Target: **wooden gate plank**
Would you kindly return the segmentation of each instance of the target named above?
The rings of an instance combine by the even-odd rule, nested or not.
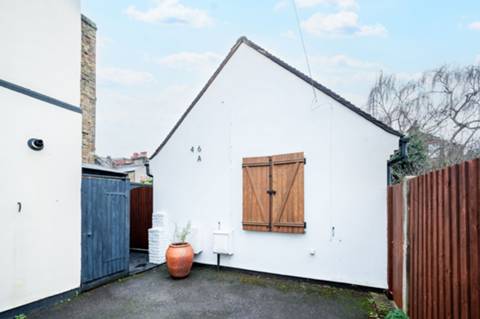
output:
[[[445,269],[444,273],[445,289],[445,318],[452,319],[452,308],[453,304],[452,295],[452,279],[451,246],[452,239],[451,232],[451,219],[450,200],[451,196],[450,187],[451,182],[450,175],[450,170],[447,168],[442,171],[444,176],[443,192],[444,196],[444,229],[445,237],[444,235],[443,245],[445,253]]]
[[[389,289],[397,306],[402,307],[404,302],[403,297],[403,266],[404,258],[403,254],[404,234],[404,227],[403,223],[404,219],[403,184],[396,184],[388,187],[387,197],[388,201],[388,280]]]
[[[130,230],[129,234],[130,238],[130,249],[137,249],[148,250],[148,231],[152,226],[153,202],[153,190],[152,186],[143,186],[141,187],[136,187],[130,190]]]
[[[450,168],[451,170],[451,214],[452,222],[451,226],[452,230],[452,242],[451,246],[452,256],[452,284],[453,306],[453,318],[460,318],[460,282],[459,259],[459,234],[458,217],[459,213],[458,206],[458,168],[454,166]]]
[[[412,319],[417,317],[417,307],[413,306],[416,305],[418,296],[417,289],[418,285],[414,284],[417,282],[418,274],[418,247],[419,243],[418,232],[418,193],[419,189],[418,184],[418,178],[409,180],[410,190],[409,196],[411,197],[412,203],[409,210],[411,215],[409,224],[412,231],[409,235],[412,237],[412,241],[409,246],[409,250],[410,260],[411,265],[409,272],[410,272],[410,276],[408,281],[408,285],[411,292],[409,296],[408,313]]]
[[[427,218],[425,236],[426,234],[426,255],[427,255],[425,276],[427,280],[426,292],[427,296],[427,312],[426,319],[433,319],[432,312],[432,308],[433,304],[432,299],[433,295],[432,286],[432,255],[433,251],[432,224],[432,198],[433,200],[432,191],[432,176],[429,174],[426,175],[427,180],[426,191],[426,197],[427,201],[426,212]]]
[[[113,179],[89,175],[84,175],[82,181],[82,260],[81,281],[82,287],[89,286],[114,274],[128,271],[128,232],[129,212],[127,188],[129,184],[127,180]]]
[[[422,237],[422,270],[421,275],[423,279],[422,286],[422,294],[423,300],[422,304],[423,310],[422,312],[423,314],[422,318],[428,318],[428,302],[427,298],[428,294],[427,285],[428,285],[427,276],[428,271],[427,266],[428,250],[427,246],[428,242],[427,229],[428,222],[427,217],[427,206],[428,198],[427,187],[428,185],[426,176],[422,176],[422,186],[423,190],[422,201]]]
[[[394,187],[397,187],[394,200],[396,213],[396,222],[398,226],[394,228],[396,229],[395,242],[395,262],[397,270],[395,273],[394,280],[397,292],[396,294],[397,296],[396,300],[398,303],[399,307],[403,307],[403,244],[404,240],[403,235],[403,220],[404,222],[403,213],[403,184],[399,184]]]
[[[438,176],[436,172],[432,172],[431,176],[432,178],[431,188],[432,192],[432,205],[430,214],[432,215],[431,222],[432,229],[431,233],[432,237],[431,240],[432,250],[431,261],[432,271],[431,275],[432,279],[431,285],[432,303],[432,316],[430,317],[437,319],[438,317],[438,300],[439,298],[438,294],[439,290],[438,281],[438,243],[437,222],[437,218],[438,210],[437,203],[438,199],[437,194],[437,176]]]
[[[478,170],[478,159],[467,162],[467,166],[468,170],[467,174],[468,180],[468,209],[467,211],[468,215],[469,237],[469,250],[467,253],[470,259],[470,276],[468,280],[470,284],[470,300],[471,318],[480,318],[480,293],[479,289],[480,285],[479,269],[480,265],[479,232],[479,208],[478,204],[479,198],[479,191],[478,182],[480,177]]]
[[[467,199],[467,192],[466,185],[467,181],[466,172],[466,162],[460,165],[459,189],[460,209],[460,223],[459,221],[460,228],[460,278],[461,282],[460,284],[461,292],[460,290],[461,302],[461,319],[467,319],[470,317],[469,302],[469,292],[468,290],[469,286],[468,282],[469,278],[469,257],[468,253],[469,249],[468,232]]]
[[[387,189],[387,246],[388,244],[387,257],[388,262],[387,265],[387,281],[389,292],[393,297],[394,290],[393,285],[393,224],[393,213],[394,215],[393,206],[393,186],[389,186]]]
[[[444,182],[444,178],[443,171],[437,171],[437,181],[436,188],[438,193],[437,216],[437,226],[438,232],[437,234],[438,264],[437,283],[439,287],[438,298],[438,318],[445,318],[445,282],[444,278],[445,268],[444,261],[445,263],[445,258],[444,245],[443,246],[445,236],[444,231],[444,204],[443,206],[444,198],[444,194],[442,186]]]
[[[413,199],[415,198],[411,195],[415,192],[414,186],[414,182],[409,179],[407,188],[408,190],[407,198],[408,202],[408,219],[409,221],[407,226],[408,228],[407,233],[408,231],[407,252],[408,259],[407,272],[407,282],[408,292],[407,305],[412,305],[412,296],[413,292],[412,289],[412,285],[408,285],[409,282],[410,284],[413,280],[413,260],[412,255],[415,251],[411,248],[416,244],[414,238],[415,234],[413,228],[415,224],[412,222],[413,218],[413,210],[414,204]]]

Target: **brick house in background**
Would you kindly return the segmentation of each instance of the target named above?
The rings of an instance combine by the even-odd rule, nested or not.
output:
[[[130,158],[113,159],[113,161],[116,169],[123,172],[128,174],[130,181],[136,183],[145,183],[149,179],[147,173],[145,164],[148,162],[147,152],[139,152],[141,153],[134,152]]]
[[[144,152],[135,152],[129,157],[113,158],[109,156],[103,157],[99,156],[95,156],[95,164],[112,169],[115,169],[122,172],[127,173],[129,178],[131,182],[136,183],[147,183],[150,179],[147,173],[147,170],[145,164],[148,163],[148,157],[147,152],[143,151]]]
[[[81,92],[80,106],[82,110],[82,163],[95,163],[95,157],[96,105],[96,34],[97,28],[94,22],[82,14],[81,19]]]

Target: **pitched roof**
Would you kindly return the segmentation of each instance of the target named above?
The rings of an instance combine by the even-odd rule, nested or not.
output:
[[[239,38],[228,54],[190,105],[177,122],[173,128],[152,155],[150,159],[154,158],[166,144],[184,120],[189,113],[207,90],[242,43],[247,45],[269,59],[314,87],[323,93],[335,100],[341,104],[387,132],[402,138],[403,134],[375,118],[373,116],[354,105],[349,101],[332,91],[308,76],[288,64],[270,53],[245,37],[244,36]]]

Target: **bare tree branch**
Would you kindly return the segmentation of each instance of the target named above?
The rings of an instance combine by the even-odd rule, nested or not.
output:
[[[401,83],[392,75],[380,74],[369,95],[367,103],[367,111],[380,120],[407,135],[413,129],[428,135],[429,139],[426,143],[440,147],[432,148],[430,159],[435,167],[435,163],[440,157],[442,163],[453,163],[480,154],[480,64],[458,68],[443,66],[433,70],[424,72],[420,78],[414,81]]]

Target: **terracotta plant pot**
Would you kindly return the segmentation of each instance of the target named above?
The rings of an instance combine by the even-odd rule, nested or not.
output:
[[[170,244],[166,252],[166,262],[168,271],[171,277],[176,278],[183,278],[188,276],[190,272],[192,266],[194,253],[192,248],[189,243],[173,243],[175,244]]]

